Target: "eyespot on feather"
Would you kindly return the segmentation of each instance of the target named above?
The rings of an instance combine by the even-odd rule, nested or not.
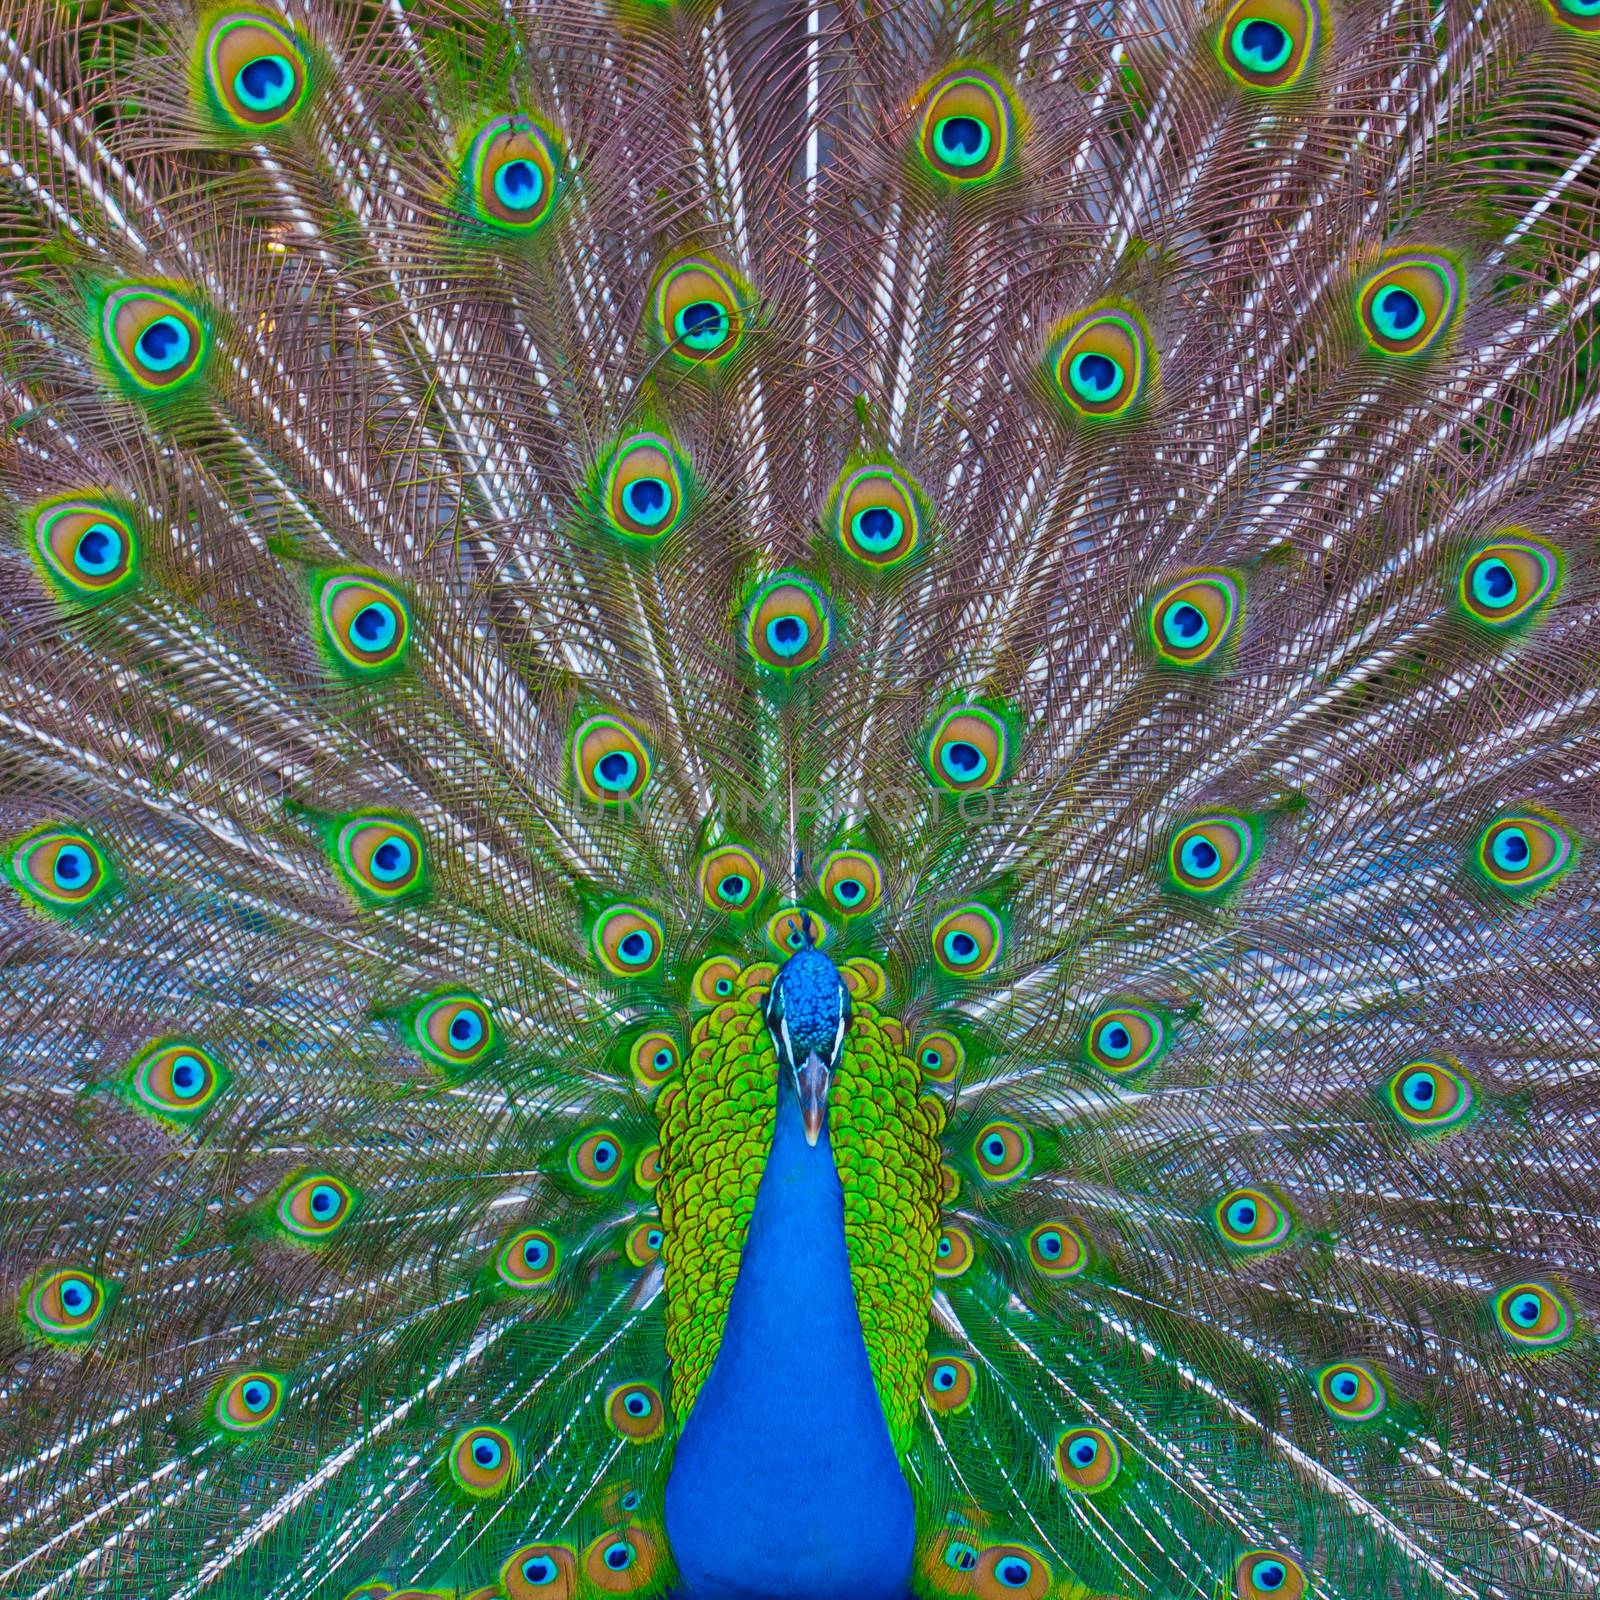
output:
[[[569,1148],[568,1159],[569,1170],[574,1179],[586,1188],[601,1189],[610,1187],[625,1169],[623,1150],[617,1139],[606,1130],[591,1130],[579,1136]]]
[[[934,781],[956,794],[977,792],[993,787],[1003,776],[1010,754],[1007,728],[1000,718],[979,705],[960,705],[944,713],[935,727],[926,746],[926,762]]]
[[[134,283],[115,286],[105,291],[98,314],[98,339],[102,355],[113,376],[131,392],[150,400],[177,393],[201,372],[209,351],[209,332],[195,309],[177,291],[151,284]]]
[[[545,1287],[554,1279],[559,1265],[559,1245],[553,1235],[541,1229],[523,1229],[512,1236],[499,1250],[496,1257],[496,1274],[502,1284],[512,1289],[526,1291]]]
[[[490,1055],[498,1046],[498,1036],[492,1015],[484,1001],[468,991],[452,990],[430,996],[418,1007],[412,1026],[412,1039],[425,1057],[441,1067],[459,1069],[475,1065]]]
[[[586,1546],[581,1558],[582,1575],[592,1588],[606,1594],[625,1594],[651,1590],[661,1560],[654,1538],[646,1528],[636,1523],[605,1532]]]
[[[691,998],[697,1005],[714,1007],[732,998],[738,992],[741,969],[737,958],[725,955],[712,955],[699,965],[691,982]]]
[[[1464,616],[1496,633],[1514,632],[1532,622],[1560,589],[1564,571],[1564,558],[1561,550],[1534,537],[1527,529],[1507,527],[1468,557],[1457,583],[1456,599]]]
[[[108,892],[114,881],[109,861],[89,835],[71,826],[44,824],[14,840],[5,852],[5,875],[31,905],[46,912],[66,916],[81,913]]]
[[[1058,1437],[1054,1452],[1055,1475],[1064,1491],[1076,1495],[1096,1495],[1111,1487],[1122,1473],[1121,1450],[1115,1438],[1103,1428],[1085,1424],[1063,1431]]]
[[[934,1030],[923,1035],[916,1046],[916,1059],[924,1080],[942,1084],[954,1082],[965,1063],[965,1048],[954,1035],[944,1030]]]
[[[447,1458],[450,1475],[457,1488],[474,1498],[487,1498],[499,1495],[509,1487],[517,1466],[514,1444],[509,1435],[499,1428],[480,1423],[457,1434],[450,1447]]]
[[[356,1204],[355,1194],[341,1180],[326,1174],[313,1174],[294,1181],[283,1190],[274,1206],[274,1215],[280,1227],[294,1238],[304,1242],[316,1242],[331,1238],[348,1220]]]
[[[224,1382],[215,1392],[212,1410],[216,1422],[227,1433],[238,1435],[253,1433],[268,1426],[279,1415],[284,1395],[284,1386],[281,1377],[267,1371],[255,1370],[240,1374]]]
[[[410,643],[411,621],[408,608],[398,589],[374,575],[355,571],[322,573],[316,583],[315,612],[323,654],[336,669],[357,677],[375,676],[402,666]]]
[[[973,1143],[973,1157],[980,1176],[992,1183],[1010,1183],[1025,1176],[1032,1159],[1033,1150],[1031,1138],[1026,1130],[1014,1122],[998,1120],[989,1123],[980,1130]]]
[[[975,66],[952,69],[928,84],[919,95],[916,147],[924,172],[948,187],[963,188],[982,184],[1003,175],[1014,163],[1020,121],[1012,92],[995,74]]]
[[[664,1242],[664,1233],[659,1219],[649,1218],[634,1225],[628,1230],[625,1241],[625,1254],[631,1265],[641,1268],[648,1266],[659,1258]]]
[[[1235,1565],[1234,1593],[1238,1600],[1301,1600],[1309,1586],[1304,1571],[1294,1559],[1279,1551],[1264,1548],[1246,1551]]]
[[[84,606],[97,605],[127,591],[138,582],[140,548],[132,517],[105,499],[87,496],[61,498],[40,503],[24,516],[24,534],[47,582],[62,599]]]
[[[466,213],[478,224],[493,233],[513,237],[530,235],[548,221],[560,192],[563,158],[561,139],[551,126],[525,112],[503,114],[489,121],[472,139],[462,165],[462,186]]]
[[[1497,1292],[1492,1301],[1495,1318],[1501,1333],[1513,1348],[1531,1352],[1553,1349],[1567,1342],[1575,1332],[1576,1322],[1571,1306],[1564,1297],[1548,1284],[1530,1280],[1514,1284]]]
[[[272,12],[237,9],[223,12],[207,27],[198,44],[197,67],[204,100],[225,126],[257,135],[286,126],[304,107],[312,82],[305,50],[285,20]]]
[[[1219,1236],[1232,1249],[1243,1252],[1258,1252],[1274,1248],[1287,1240],[1293,1226],[1293,1218],[1286,1206],[1260,1188],[1245,1187],[1232,1190],[1215,1204],[1212,1214]]]
[[[1473,861],[1484,879],[1492,886],[1518,899],[1548,887],[1573,864],[1576,852],[1572,837],[1555,817],[1529,810],[1497,819],[1484,830],[1478,841]]]
[[[764,881],[761,865],[749,850],[737,845],[726,845],[707,853],[700,862],[699,879],[703,900],[714,910],[728,912],[747,910],[760,896]]]
[[[1147,396],[1155,369],[1154,354],[1143,319],[1129,305],[1107,302],[1057,323],[1048,345],[1045,365],[1051,390],[1068,409],[1069,416],[1089,422],[1114,421],[1129,416]]]
[[[924,499],[914,482],[897,467],[887,463],[869,463],[844,472],[829,499],[827,520],[844,554],[872,571],[880,572],[899,566],[916,554],[923,542],[926,516]]]
[[[609,530],[634,543],[655,544],[678,526],[685,512],[687,473],[682,459],[668,437],[643,431],[621,441],[606,466],[602,484],[603,517]]]
[[[1195,819],[1179,829],[1168,848],[1168,867],[1172,886],[1185,893],[1204,898],[1216,898],[1240,884],[1258,854],[1259,844],[1254,827],[1245,818],[1231,813],[1216,813]]]
[[[943,915],[933,930],[932,946],[935,959],[945,972],[958,977],[976,977],[989,970],[999,958],[1003,950],[1004,938],[1000,920],[987,908],[977,902],[954,908]]]
[[[689,255],[674,262],[661,273],[651,294],[652,342],[670,363],[682,369],[713,370],[726,364],[741,346],[755,300],[749,285],[728,266],[708,255]]]
[[[882,873],[876,857],[863,850],[840,850],[831,852],[823,860],[818,871],[818,882],[821,893],[829,907],[844,917],[863,915],[875,909],[882,894]]]
[[[1243,607],[1243,583],[1232,574],[1221,571],[1188,573],[1159,591],[1148,606],[1148,636],[1158,658],[1165,666],[1187,670],[1219,665],[1233,639]]]
[[[806,941],[803,919],[808,917],[814,943],[820,948],[828,943],[832,936],[832,930],[826,920],[814,911],[802,911],[801,907],[789,906],[782,908],[769,919],[766,928],[766,938],[769,945],[786,957],[804,948]]]
[[[1028,1546],[1016,1543],[986,1545],[979,1553],[976,1565],[972,1570],[971,1593],[978,1600],[1044,1600],[1050,1592],[1053,1580],[1052,1570],[1041,1554]]]
[[[936,1243],[933,1271],[936,1277],[944,1279],[959,1277],[971,1266],[974,1255],[971,1237],[964,1228],[954,1224],[947,1224],[941,1230]]]
[[[970,1363],[961,1357],[945,1355],[931,1358],[926,1365],[922,1388],[923,1399],[930,1409],[941,1415],[951,1415],[965,1410],[971,1402],[976,1385],[976,1372]]]
[[[615,1386],[606,1397],[604,1405],[606,1419],[613,1432],[630,1443],[645,1443],[660,1436],[665,1426],[664,1410],[660,1394],[653,1385],[640,1381],[634,1381]]]
[[[662,1176],[661,1159],[661,1150],[659,1145],[652,1145],[643,1149],[635,1160],[633,1168],[633,1179],[636,1185],[643,1190],[650,1191],[656,1188]]]
[[[1027,1234],[1026,1245],[1030,1264],[1040,1273],[1049,1278],[1066,1278],[1080,1275],[1090,1263],[1091,1253],[1087,1240],[1077,1229],[1062,1221],[1050,1220],[1037,1225]]]
[[[1326,31],[1326,21],[1316,0],[1235,0],[1226,12],[1217,37],[1218,56],[1226,70],[1246,88],[1272,94],[1296,86],[1315,60]]]
[[[1462,287],[1459,266],[1442,252],[1401,252],[1391,253],[1378,268],[1361,281],[1356,294],[1356,316],[1369,348],[1387,358],[1408,358],[1420,355],[1437,345],[1451,330],[1462,304]]]
[[[571,759],[578,787],[585,798],[599,805],[621,804],[637,797],[651,779],[651,757],[640,735],[622,719],[606,712],[585,718],[577,727],[571,740]]]
[[[85,1341],[91,1337],[103,1320],[111,1300],[111,1285],[86,1268],[68,1267],[44,1272],[30,1280],[23,1293],[21,1307],[23,1319],[35,1334],[52,1343],[67,1345]]]
[[[421,836],[414,824],[383,812],[358,812],[338,823],[333,842],[334,867],[357,900],[371,906],[390,904],[424,893],[427,887],[426,862]]]
[[[756,591],[744,610],[743,634],[747,652],[759,667],[784,675],[815,665],[825,655],[831,640],[831,615],[823,591],[812,581],[793,573],[781,573],[767,580]]]
[[[564,1544],[540,1542],[522,1546],[501,1567],[500,1583],[507,1600],[571,1600],[577,1591],[577,1560],[575,1552]]]
[[[227,1080],[213,1053],[191,1041],[161,1039],[144,1048],[130,1063],[128,1082],[134,1104],[154,1115],[182,1124],[194,1120],[214,1101]]]
[[[1365,1361],[1342,1360],[1323,1367],[1315,1376],[1318,1398],[1330,1416],[1341,1422],[1363,1422],[1375,1420],[1387,1406],[1387,1391],[1383,1378],[1377,1369]]]
[[[1409,1132],[1425,1135],[1442,1134],[1460,1126],[1473,1115],[1477,1107],[1477,1096],[1470,1080],[1459,1068],[1459,1064],[1445,1061],[1416,1060],[1403,1065],[1388,1078],[1382,1087],[1383,1100],[1388,1110]]]
[[[629,1059],[630,1070],[637,1084],[647,1092],[653,1092],[680,1070],[682,1062],[681,1047],[672,1035],[661,1029],[651,1029],[638,1037],[630,1046]]]
[[[1091,1020],[1085,1038],[1085,1053],[1089,1063],[1114,1076],[1129,1076],[1145,1069],[1158,1059],[1166,1045],[1166,1026],[1158,1014],[1145,1008],[1128,1003],[1103,1010]]]
[[[620,903],[605,910],[596,921],[591,937],[591,946],[597,962],[618,977],[635,977],[647,974],[657,966],[664,952],[664,937],[660,922],[640,906]]]

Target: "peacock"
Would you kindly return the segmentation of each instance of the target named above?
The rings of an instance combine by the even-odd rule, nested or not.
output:
[[[1600,0],[0,0],[0,1422],[0,1593],[12,1600],[1303,1600],[1507,1600],[1600,1592]]]

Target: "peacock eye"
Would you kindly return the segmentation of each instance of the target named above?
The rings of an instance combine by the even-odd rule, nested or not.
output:
[[[1500,1291],[1494,1298],[1494,1310],[1502,1332],[1512,1345],[1526,1349],[1548,1349],[1564,1343],[1573,1335],[1575,1324],[1571,1307],[1562,1296],[1545,1283],[1525,1282]]]
[[[762,584],[746,607],[744,617],[744,635],[747,651],[760,666],[785,674],[816,664],[827,650],[831,633],[830,615],[823,591],[812,581],[795,574],[781,574]]]
[[[703,898],[713,910],[741,910],[752,904],[760,894],[764,880],[761,866],[752,853],[742,847],[729,845],[710,852],[701,859],[699,875]]]
[[[863,850],[834,851],[825,857],[819,869],[818,880],[821,893],[831,906],[845,916],[861,915],[875,909],[882,894],[882,873],[876,857]]]
[[[630,1047],[629,1057],[630,1067],[635,1080],[644,1090],[652,1092],[676,1072],[680,1064],[679,1048],[675,1039],[661,1029],[652,1029],[636,1038]]]
[[[1119,1076],[1127,1076],[1146,1068],[1159,1057],[1166,1043],[1165,1025],[1157,1014],[1142,1007],[1126,1004],[1101,1012],[1092,1019],[1087,1032],[1086,1052],[1090,1061],[1104,1071]]]
[[[26,899],[41,910],[68,916],[83,910],[100,897],[112,883],[108,861],[87,834],[66,827],[45,825],[23,836],[9,848],[5,872]]]
[[[1148,609],[1148,635],[1160,661],[1169,666],[1185,669],[1216,665],[1234,635],[1243,604],[1243,588],[1239,580],[1226,572],[1192,573],[1156,594]]]
[[[970,977],[984,973],[998,960],[1003,948],[1003,930],[998,918],[985,906],[975,903],[958,907],[946,913],[935,926],[932,937],[933,952],[941,968],[952,975]]]
[[[23,1296],[22,1309],[24,1318],[36,1334],[54,1343],[69,1344],[89,1337],[102,1320],[110,1300],[107,1284],[87,1269],[68,1268],[46,1273],[34,1280]]]
[[[845,554],[876,572],[900,565],[916,552],[922,540],[926,503],[914,482],[895,466],[876,464],[845,472],[830,495],[827,520]]]
[[[974,1143],[974,1153],[979,1174],[989,1181],[998,1183],[1015,1181],[1026,1173],[1032,1157],[1032,1140],[1025,1129],[1010,1121],[996,1121],[988,1124],[980,1131]]]
[[[1103,1429],[1092,1426],[1082,1426],[1063,1432],[1058,1438],[1055,1455],[1056,1475],[1063,1489],[1069,1494],[1090,1495],[1101,1493],[1115,1483],[1120,1475],[1122,1466],[1121,1451],[1115,1439]]]
[[[1055,394],[1065,403],[1071,415],[1088,420],[1113,420],[1128,415],[1146,394],[1153,360],[1148,336],[1141,318],[1128,306],[1104,304],[1058,324],[1051,335],[1046,365]]]
[[[1040,1600],[1050,1589],[1052,1577],[1050,1566],[1036,1550],[1016,1544],[990,1545],[981,1552],[974,1572],[973,1593],[983,1595],[992,1595],[998,1592],[1019,1592],[1028,1600]]]
[[[1491,884],[1515,896],[1527,895],[1550,884],[1571,865],[1574,855],[1571,836],[1553,817],[1526,813],[1496,820],[1479,837],[1476,861]]]
[[[553,1279],[559,1264],[559,1248],[554,1237],[542,1230],[526,1229],[515,1234],[498,1252],[495,1263],[498,1280],[509,1288],[526,1291],[543,1287]]]
[[[412,1038],[425,1056],[441,1066],[458,1067],[472,1065],[487,1056],[497,1042],[492,1018],[484,1001],[469,993],[455,991],[430,997],[418,1009],[412,1028]]]
[[[113,373],[137,393],[151,398],[173,393],[199,373],[208,348],[207,332],[197,313],[174,292],[144,283],[115,287],[105,295],[99,321],[101,349]]]
[[[640,1381],[619,1385],[611,1390],[604,1403],[605,1415],[612,1430],[630,1443],[642,1443],[658,1437],[664,1429],[663,1405],[659,1393],[652,1385]]]
[[[945,1546],[944,1555],[945,1565],[962,1572],[971,1572],[978,1564],[978,1552],[973,1546],[961,1541],[951,1541]]]
[[[963,1228],[949,1223],[942,1229],[935,1246],[934,1272],[937,1277],[954,1278],[964,1273],[971,1264],[974,1252],[970,1235]]]
[[[924,1077],[938,1083],[951,1082],[956,1078],[965,1062],[965,1049],[957,1038],[946,1031],[937,1030],[924,1035],[917,1044],[917,1059]]]
[[[1385,1087],[1387,1104],[1396,1117],[1412,1131],[1427,1134],[1445,1132],[1462,1124],[1475,1111],[1476,1097],[1471,1081],[1454,1066],[1432,1061],[1414,1061],[1403,1066],[1389,1078]]]
[[[1008,729],[998,716],[978,705],[959,705],[943,714],[929,738],[926,750],[926,762],[933,779],[943,787],[957,793],[973,793],[990,788],[1002,778],[1009,756]]]
[[[32,543],[45,575],[64,598],[91,606],[127,589],[136,581],[139,546],[130,518],[102,500],[65,499],[38,506],[24,522],[31,527]]]
[[[1236,1250],[1254,1252],[1275,1247],[1286,1240],[1293,1226],[1293,1219],[1287,1207],[1260,1189],[1238,1189],[1217,1202],[1212,1213],[1223,1242]]]
[[[1324,26],[1315,0],[1235,0],[1225,15],[1218,36],[1219,55],[1226,69],[1248,88],[1268,92],[1287,89],[1301,80],[1313,58]]]
[[[641,976],[649,972],[659,963],[664,950],[663,931],[659,921],[640,906],[620,904],[606,909],[597,920],[591,936],[591,947],[597,959],[607,970],[620,977]]]
[[[145,1048],[130,1064],[129,1080],[135,1102],[144,1110],[177,1122],[191,1121],[210,1104],[222,1087],[224,1077],[213,1054],[191,1042],[159,1041]]]
[[[275,1214],[279,1225],[295,1239],[311,1242],[329,1238],[343,1226],[354,1207],[355,1197],[352,1191],[337,1179],[327,1175],[315,1175],[295,1181],[285,1189],[276,1203]]]
[[[939,180],[959,187],[976,184],[995,178],[1011,164],[1017,121],[1009,90],[989,74],[972,69],[956,70],[934,81],[923,91],[917,148],[928,171]]]
[[[554,130],[524,113],[502,115],[486,125],[472,141],[463,164],[462,178],[468,215],[491,231],[511,236],[530,234],[548,220],[558,195],[562,161],[561,143]]]
[[[239,1434],[257,1431],[272,1422],[280,1410],[284,1391],[282,1380],[274,1374],[258,1371],[239,1375],[223,1385],[217,1393],[213,1406],[214,1418],[226,1432]]]
[[[748,286],[722,263],[705,256],[689,256],[674,263],[659,277],[652,295],[654,338],[668,358],[681,366],[709,369],[723,364],[738,350],[754,298]]]
[[[570,747],[573,770],[581,793],[590,801],[602,805],[620,804],[636,798],[650,780],[651,759],[641,737],[626,722],[613,714],[596,714],[582,721],[574,732]]]
[[[202,50],[203,74],[208,99],[224,121],[253,132],[283,126],[299,111],[311,86],[304,53],[281,18],[262,13],[230,12],[221,17],[206,34]]]
[[[1388,357],[1410,357],[1427,351],[1449,331],[1462,303],[1460,276],[1455,264],[1442,254],[1417,252],[1396,255],[1361,282],[1356,298],[1357,316],[1370,347]]]
[[[426,886],[424,854],[421,837],[414,824],[396,817],[372,813],[359,813],[342,821],[334,839],[334,859],[341,876],[359,899],[373,905],[391,903],[423,890]]]
[[[1245,1553],[1236,1564],[1234,1590],[1237,1600],[1258,1600],[1264,1596],[1274,1596],[1278,1600],[1299,1600],[1307,1593],[1307,1582],[1303,1569],[1294,1560],[1278,1551],[1257,1549]]]
[[[571,1148],[569,1155],[569,1169],[580,1184],[590,1188],[606,1188],[616,1181],[623,1169],[622,1148],[614,1137],[606,1132],[590,1132],[580,1137]]]
[[[500,1589],[508,1600],[534,1600],[548,1593],[563,1600],[572,1593],[575,1585],[577,1561],[573,1550],[566,1545],[542,1543],[524,1546],[513,1553],[500,1569]]]
[[[652,542],[662,539],[681,522],[685,506],[686,465],[669,439],[656,433],[639,433],[624,440],[613,453],[604,471],[603,502],[606,525],[614,532],[630,540]]]
[[[1337,1420],[1347,1422],[1369,1421],[1378,1416],[1386,1406],[1387,1396],[1383,1380],[1376,1370],[1365,1363],[1346,1361],[1327,1366],[1317,1376],[1318,1395],[1325,1409]]]
[[[966,1409],[973,1397],[976,1381],[976,1370],[963,1358],[948,1356],[934,1359],[926,1366],[923,1384],[923,1399],[932,1411],[940,1415],[951,1415]]]
[[[627,1233],[625,1241],[625,1253],[630,1263],[636,1267],[646,1267],[658,1258],[664,1242],[664,1235],[659,1223],[652,1219],[634,1225]]]
[[[1035,1226],[1027,1237],[1027,1248],[1031,1263],[1043,1275],[1054,1278],[1075,1276],[1083,1271],[1090,1261],[1087,1241],[1076,1230],[1061,1222],[1047,1222]]]
[[[697,1004],[714,1007],[733,994],[741,976],[741,968],[738,960],[726,955],[715,955],[707,958],[697,969],[691,982],[691,995]]]
[[[1167,856],[1173,886],[1188,893],[1213,898],[1242,880],[1256,853],[1257,843],[1253,826],[1243,818],[1226,812],[1193,820],[1181,828],[1174,837]]]
[[[485,1498],[502,1493],[509,1485],[516,1466],[515,1453],[511,1438],[502,1429],[479,1424],[457,1435],[451,1447],[448,1459],[451,1476],[457,1487],[474,1498]]]
[[[316,600],[316,612],[323,652],[334,668],[359,676],[368,676],[392,669],[402,663],[410,641],[410,614],[398,591],[377,577],[362,573],[333,573],[321,578]]]

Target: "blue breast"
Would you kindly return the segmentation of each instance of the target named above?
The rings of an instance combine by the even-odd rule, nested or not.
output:
[[[898,1600],[907,1595],[914,1531],[911,1496],[891,1444],[869,1367],[853,1297],[843,1230],[843,1197],[826,1131],[814,1148],[806,1146],[798,1104],[783,1072],[772,1151],[761,1183],[719,1354],[680,1439],[666,1493],[666,1529],[690,1600],[750,1600],[847,1595],[859,1600]]]

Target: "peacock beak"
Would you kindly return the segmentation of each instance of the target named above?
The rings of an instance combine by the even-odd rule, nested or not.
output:
[[[806,1140],[809,1146],[815,1146],[826,1121],[831,1072],[816,1052],[811,1052],[796,1070],[796,1081],[803,1117]]]

